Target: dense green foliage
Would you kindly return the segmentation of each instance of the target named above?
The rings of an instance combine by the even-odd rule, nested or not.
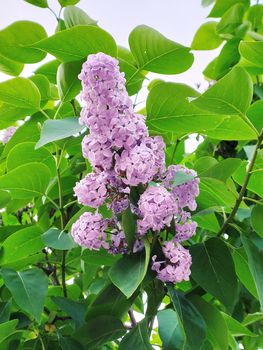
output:
[[[49,38],[41,25],[26,20],[13,23],[0,31],[0,71],[14,77],[0,83],[0,130],[15,125],[20,125],[10,140],[0,147],[0,198],[1,216],[0,239],[0,350],[45,350],[118,349],[217,350],[238,349],[241,344],[244,349],[255,350],[263,347],[263,151],[261,147],[263,136],[263,4],[251,5],[248,0],[202,0],[204,6],[211,6],[210,19],[199,28],[189,48],[168,39],[154,29],[144,25],[134,28],[129,37],[129,49],[119,47],[112,36],[104,30],[82,10],[74,6],[79,0],[58,0],[63,10],[54,34]],[[196,170],[200,179],[200,192],[193,218],[198,224],[197,234],[187,242],[193,260],[191,280],[174,285],[160,283],[148,266],[152,251],[152,242],[148,242],[144,252],[123,256],[112,256],[103,251],[83,250],[74,243],[69,233],[73,223],[86,209],[77,204],[72,189],[77,180],[90,171],[90,166],[82,155],[80,146],[83,130],[78,121],[80,107],[77,97],[81,88],[78,75],[87,55],[101,51],[117,58],[126,77],[126,87],[131,96],[140,92],[148,72],[173,75],[189,70],[194,60],[193,50],[211,50],[221,46],[220,54],[205,68],[204,75],[212,84],[203,94],[186,85],[159,80],[150,81],[145,105],[140,112],[145,114],[148,127],[152,135],[163,135],[167,146],[166,157],[167,164],[183,164]],[[129,245],[133,242],[135,230],[131,213],[125,212],[121,221],[127,233]],[[193,132],[203,137],[194,154],[185,154],[185,142]],[[25,65],[37,62],[39,66],[32,76],[26,78],[18,77]],[[47,0],[24,0],[40,9],[49,7]],[[54,56],[53,60],[41,64],[47,53]],[[107,218],[111,213],[105,206],[100,213]]]

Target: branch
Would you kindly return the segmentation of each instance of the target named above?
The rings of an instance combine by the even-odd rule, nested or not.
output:
[[[263,139],[263,128],[258,138],[254,152],[251,160],[247,169],[243,185],[242,186],[239,195],[233,208],[231,212],[219,231],[217,235],[218,236],[219,236],[226,231],[225,230],[229,224],[233,219],[243,199],[243,197],[247,188],[248,183],[253,169],[257,154],[258,149],[259,149]]]
[[[137,323],[137,322],[134,315],[133,310],[131,307],[128,312],[131,322],[132,328],[135,327],[136,327]]]

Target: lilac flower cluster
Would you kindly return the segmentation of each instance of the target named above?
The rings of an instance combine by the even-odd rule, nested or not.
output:
[[[144,248],[142,237],[147,234],[155,236],[161,241],[161,231],[174,230],[175,235],[171,240],[163,242],[162,257],[153,256],[153,263],[152,267],[160,280],[175,283],[189,279],[191,260],[188,250],[182,247],[181,242],[188,239],[195,234],[196,223],[191,220],[191,216],[187,209],[195,210],[196,206],[195,198],[198,194],[198,179],[195,172],[178,165],[171,165],[166,171],[165,162],[165,145],[161,136],[150,137],[145,122],[144,116],[134,113],[132,103],[126,91],[124,74],[119,72],[118,60],[99,52],[98,54],[90,55],[84,64],[79,77],[82,83],[82,99],[85,104],[81,112],[80,123],[86,126],[89,130],[89,134],[85,136],[82,142],[82,148],[83,156],[88,159],[94,170],[75,185],[74,191],[79,203],[96,209],[96,213],[84,212],[72,227],[72,236],[79,245],[86,248],[97,250],[101,248],[107,249],[109,253],[113,254],[130,252],[119,218],[123,211],[129,207],[137,217],[137,233],[132,251],[136,252]],[[189,181],[178,186],[174,186],[173,182],[175,175],[178,171],[194,176]],[[130,203],[129,196],[132,188],[140,185],[143,190],[137,203]],[[112,219],[104,219],[98,212],[98,208],[105,203],[112,211]]]

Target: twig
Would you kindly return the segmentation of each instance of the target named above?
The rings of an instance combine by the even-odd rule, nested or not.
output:
[[[219,236],[226,231],[225,230],[229,224],[233,219],[242,201],[248,184],[255,161],[256,160],[257,152],[262,142],[263,138],[263,128],[258,138],[256,146],[247,170],[246,173],[243,185],[242,186],[239,195],[233,208],[230,214],[220,229],[217,235],[218,236]]]
[[[133,310],[131,307],[128,312],[131,322],[132,327],[136,327],[137,323],[134,315]]]

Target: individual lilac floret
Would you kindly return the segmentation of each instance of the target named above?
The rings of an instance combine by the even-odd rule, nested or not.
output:
[[[82,148],[83,156],[87,159],[88,159],[93,168],[96,168],[100,170],[108,170],[112,168],[113,158],[113,153],[111,149],[111,145],[108,141],[103,143],[99,141],[98,140],[98,139],[91,134],[84,136],[82,143]]]
[[[138,229],[139,234],[143,234],[147,232],[147,230],[151,229],[154,231],[159,231],[165,227],[163,226],[170,226],[173,217],[177,212],[177,206],[175,201],[172,195],[162,186],[155,186],[153,187],[148,187],[145,191],[141,196],[138,202],[138,206],[141,218],[137,221]]]
[[[85,213],[81,215],[79,219],[72,225],[71,233],[74,240],[77,244],[83,247],[87,248],[91,250],[98,250],[102,247],[108,250],[109,246],[106,242],[106,235],[105,231],[107,226],[107,222],[103,219],[101,215],[97,213],[93,214],[89,212],[85,212]]]
[[[16,132],[17,128],[13,126],[12,126],[8,128],[7,128],[3,134],[2,139],[2,143],[5,144],[10,140],[15,132]]]
[[[188,207],[191,210],[195,210],[197,206],[195,199],[199,194],[199,184],[200,180],[197,176],[197,173],[193,170],[191,170],[180,165],[170,165],[167,170],[163,181],[163,185],[167,188],[170,189],[180,208]],[[176,172],[182,172],[189,175],[193,176],[193,179],[185,183],[178,185],[173,185],[174,180]]]
[[[188,250],[187,250],[179,244],[174,244],[176,243],[170,241],[165,243],[162,249],[163,253],[165,257],[165,261],[156,261],[157,257],[155,254],[152,258],[153,262],[152,266],[152,270],[157,271],[157,278],[164,282],[178,283],[184,280],[188,281],[191,273],[190,269],[192,261],[191,256]]]
[[[107,197],[107,179],[104,173],[90,173],[81,180],[81,181],[77,183],[74,189],[75,194],[79,203],[93,208],[97,208],[103,204]]]
[[[109,253],[114,254],[119,254],[119,253],[123,254],[127,253],[128,244],[125,238],[125,235],[123,231],[121,231],[114,233],[114,231],[111,235],[111,240],[110,247],[108,251]]]
[[[115,170],[117,174],[123,177],[123,181],[127,184],[131,186],[136,186],[140,184],[140,183],[145,184],[152,180],[154,176],[158,170],[155,165],[155,161],[153,151],[144,144],[139,145],[134,147],[130,150],[124,150],[121,154],[121,156],[116,156]]]

